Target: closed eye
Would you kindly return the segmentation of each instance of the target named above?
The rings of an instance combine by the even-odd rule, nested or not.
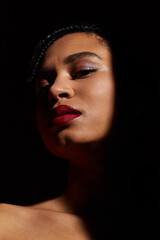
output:
[[[49,81],[46,79],[41,79],[38,84],[36,91],[36,95],[38,96],[42,96],[43,95],[49,91],[49,89],[53,83],[53,81]]]
[[[84,78],[88,76],[92,73],[96,71],[96,69],[94,68],[88,68],[84,69],[74,72],[73,76],[72,74],[72,79]]]
[[[56,73],[54,69],[51,69],[45,68],[40,70],[37,76],[37,80],[35,82],[35,87],[36,95],[38,96],[43,95],[49,91],[49,89],[53,84],[56,77]]]

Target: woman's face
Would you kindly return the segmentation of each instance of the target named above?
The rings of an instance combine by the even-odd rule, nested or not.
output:
[[[55,155],[66,158],[75,151],[78,151],[79,146],[98,146],[98,143],[104,140],[110,131],[114,115],[115,97],[115,85],[112,67],[112,57],[107,44],[99,40],[99,38],[95,34],[77,33],[73,33],[64,36],[56,41],[47,49],[35,83],[35,89],[37,96],[37,106],[36,113],[37,125],[43,140],[48,149]]]

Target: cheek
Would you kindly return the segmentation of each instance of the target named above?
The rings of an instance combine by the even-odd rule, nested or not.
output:
[[[86,101],[88,104],[87,108],[90,115],[88,115],[90,123],[90,126],[94,127],[94,130],[102,133],[108,132],[112,124],[114,116],[115,108],[115,86],[113,78],[109,77],[111,78],[102,78],[90,87],[90,92],[88,89],[88,95],[86,91],[86,99],[88,98],[88,102]]]
[[[114,114],[115,91],[115,87],[113,78],[105,75],[101,74],[101,76],[92,79],[88,81],[80,82],[76,89],[75,99],[73,99],[77,104],[77,106],[82,106],[83,111],[83,117],[73,123],[69,125],[70,126],[57,134],[53,129],[48,131],[44,126],[46,126],[45,119],[46,114],[45,110],[38,106],[37,105],[37,110],[36,115],[38,120],[37,124],[41,135],[48,148],[51,149],[53,148],[53,142],[55,146],[64,145],[62,143],[66,142],[66,139],[69,139],[69,142],[87,142],[95,140],[99,140],[105,137],[109,131],[111,126]]]
[[[84,102],[85,101],[89,108],[88,110],[91,110],[96,113],[104,116],[104,118],[107,114],[108,118],[114,111],[115,101],[115,83],[113,77],[106,74],[100,74],[98,78],[92,79],[93,81],[89,84],[87,85],[86,83],[85,92],[84,89],[82,93],[83,97]]]
[[[108,79],[108,81],[104,81],[97,83],[93,91],[92,90],[92,95],[96,96],[95,97],[95,101],[98,102],[96,103],[102,106],[106,106],[106,105],[108,106],[113,103],[114,99],[114,88],[113,81],[110,80],[112,79]]]

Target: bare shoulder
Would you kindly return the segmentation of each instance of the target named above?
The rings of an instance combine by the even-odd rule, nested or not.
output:
[[[25,207],[21,207],[14,205],[8,204],[2,203],[4,204],[0,204],[0,224],[2,225],[6,224],[7,226],[7,221],[12,221],[12,219],[18,220],[17,219],[23,216],[23,219],[26,215],[27,217],[27,212]]]
[[[56,234],[56,221],[53,221],[56,219],[53,212],[44,210],[42,209],[38,209],[26,206],[21,206],[6,204],[0,204],[0,240],[22,240],[20,239],[27,240],[40,240],[44,239],[49,240],[54,240],[53,236]],[[52,224],[52,229],[51,227]]]
[[[80,240],[89,240],[91,239],[83,222],[79,217],[69,214],[38,208],[27,207],[11,205],[7,204],[0,204],[0,239],[11,240],[15,239],[18,240],[24,239],[22,240],[53,240],[57,239],[62,240],[67,239],[71,240],[75,239]]]
[[[1,235],[2,231],[6,231],[7,232],[12,231],[16,232],[16,228],[17,230],[18,228],[24,231],[24,232],[27,231],[32,228],[33,229],[37,229],[35,228],[40,227],[45,223],[51,222],[54,218],[54,213],[50,211],[48,211],[38,208],[34,208],[26,206],[22,206],[7,204],[0,204],[0,233]]]
[[[13,233],[15,236],[15,238],[19,239],[19,236],[22,231],[25,233],[25,232],[29,227],[29,226],[32,222],[34,220],[34,216],[33,211],[32,211],[26,207],[16,206],[17,205],[4,204],[0,204],[0,239],[4,239],[7,240],[11,239],[11,235],[13,238]]]
[[[32,208],[29,208],[21,206],[14,205],[8,204],[2,203],[4,204],[0,204],[0,223],[1,225],[4,221],[4,218],[7,222],[7,220],[10,221],[12,220],[12,218],[16,220],[23,220],[21,219],[26,220],[29,218],[30,221],[31,217],[33,217],[33,210],[30,209]]]

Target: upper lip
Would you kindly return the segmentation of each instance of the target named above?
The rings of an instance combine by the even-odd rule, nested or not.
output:
[[[66,114],[82,114],[80,111],[73,107],[66,105],[60,105],[54,108],[50,111],[49,118],[53,119]]]

